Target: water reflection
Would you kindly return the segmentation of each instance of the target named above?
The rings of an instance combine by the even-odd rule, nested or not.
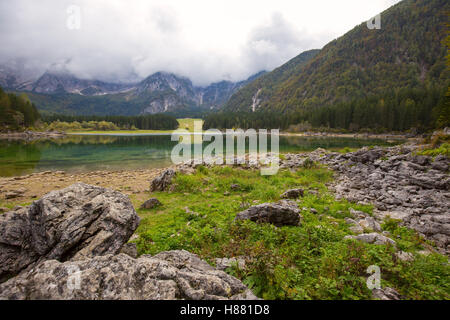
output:
[[[55,170],[63,170],[72,172],[102,170],[112,170],[154,168],[159,168],[171,165],[170,155],[172,149],[178,142],[171,141],[170,135],[135,136],[73,135],[61,139],[33,141],[32,142],[0,140],[0,176],[11,176],[27,174],[38,171]],[[314,150],[320,147],[328,149],[340,149],[346,147],[357,148],[368,145],[394,145],[383,140],[369,139],[343,138],[327,137],[308,137],[280,136],[280,152],[297,152]],[[204,142],[205,146],[211,142]]]

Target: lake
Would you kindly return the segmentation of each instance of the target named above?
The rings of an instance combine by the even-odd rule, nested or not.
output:
[[[0,176],[14,176],[49,170],[63,170],[67,172],[86,172],[100,170],[114,170],[154,168],[163,168],[171,165],[171,150],[178,143],[171,140],[171,135],[158,135],[70,135],[64,138],[52,140],[44,140],[29,142],[0,140]],[[390,142],[379,139],[346,138],[336,137],[314,137],[280,136],[280,153],[310,151],[320,148],[335,150],[347,147],[354,148],[377,145],[382,146],[395,145],[403,141]],[[211,142],[204,142],[205,146]]]

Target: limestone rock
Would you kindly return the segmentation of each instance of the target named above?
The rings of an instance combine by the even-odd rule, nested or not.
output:
[[[375,233],[366,233],[355,236],[349,235],[344,237],[344,239],[353,239],[361,241],[366,243],[377,244],[377,245],[390,243],[390,244],[395,246],[396,244],[397,243],[393,240],[381,234]]]
[[[401,300],[401,297],[399,293],[394,289],[387,287],[388,288],[380,289],[375,289],[372,291],[372,295],[373,299],[386,300]]]
[[[172,182],[172,180],[176,174],[175,170],[170,169],[166,169],[161,175],[154,179],[151,183],[150,190],[151,192],[158,191],[166,191]]]
[[[0,285],[0,299],[44,299],[115,300],[126,299],[149,300],[184,299],[200,300],[207,299],[257,299],[249,289],[240,281],[222,271],[217,270],[193,254],[183,250],[178,250],[159,253],[154,256],[144,255],[136,260],[124,254],[99,256],[84,260],[60,262],[55,260],[44,261],[30,270]]]
[[[138,254],[136,244],[134,243],[128,243],[124,244],[120,251],[120,253],[123,253],[133,258],[137,258]]]
[[[275,226],[292,225],[296,226],[300,224],[300,218],[301,220],[300,211],[296,203],[292,201],[282,200],[276,203],[266,203],[250,207],[250,208],[237,214],[235,220],[243,220],[247,219],[255,222],[262,223],[270,223],[275,225]]]
[[[295,188],[297,189],[292,189],[288,190],[281,195],[281,198],[288,199],[296,199],[300,197],[300,196],[303,197],[304,191],[304,190],[300,188]]]
[[[62,261],[75,260],[108,254],[117,254],[139,225],[139,219],[128,197],[116,191],[81,183],[77,183],[64,189],[50,192],[28,207],[0,215],[0,282],[14,275],[31,264],[38,261],[54,259]]]
[[[162,205],[160,201],[158,199],[154,198],[150,198],[150,199],[146,201],[142,204],[140,208],[143,209],[152,209],[158,206]]]

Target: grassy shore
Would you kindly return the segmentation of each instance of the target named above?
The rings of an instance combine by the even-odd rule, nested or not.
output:
[[[399,221],[387,218],[382,225],[383,230],[390,232],[390,237],[396,241],[397,246],[368,244],[352,240],[344,240],[344,236],[352,234],[344,218],[351,217],[350,208],[372,214],[373,206],[356,204],[343,200],[336,200],[327,187],[333,180],[333,172],[319,165],[294,171],[280,170],[275,176],[261,176],[259,170],[246,170],[241,168],[223,167],[206,168],[201,166],[191,175],[177,174],[171,191],[148,193],[149,181],[158,174],[160,170],[87,173],[83,174],[47,173],[16,178],[2,178],[1,184],[10,188],[35,186],[18,199],[0,201],[0,206],[11,208],[17,205],[27,205],[49,190],[62,188],[77,181],[81,181],[118,190],[128,195],[142,220],[133,240],[137,245],[139,254],[155,254],[164,250],[183,249],[194,252],[214,266],[216,258],[240,257],[245,260],[245,267],[234,265],[225,271],[239,278],[261,298],[270,299],[371,299],[371,292],[367,287],[367,268],[373,264],[381,268],[381,286],[394,288],[408,299],[450,299],[449,268],[448,258],[429,250],[432,245],[415,232],[399,225]],[[301,225],[280,227],[246,221],[234,221],[236,214],[252,205],[279,200],[281,193],[292,187],[303,187],[306,195],[297,201],[302,211]],[[150,197],[155,197],[162,202],[162,206],[152,209],[139,209],[142,203]],[[415,258],[411,261],[402,261],[395,254],[399,250],[411,253]],[[239,190],[230,189],[232,184],[239,184]]]
[[[127,134],[125,135],[132,134],[172,134],[173,130],[104,130],[106,131],[100,130],[75,130],[73,131],[67,131],[68,134],[77,134],[90,135],[88,134],[96,135],[103,134],[108,135]],[[194,122],[199,121],[203,124],[203,120],[199,119],[187,118],[177,119],[179,125],[179,129],[185,129],[190,132],[194,132]]]
[[[210,169],[199,167],[194,175],[180,175],[176,177],[174,190],[170,192],[158,192],[152,195],[164,204],[160,207],[152,210],[138,209],[142,220],[137,232],[139,237],[136,241],[140,254],[154,254],[163,250],[183,249],[196,253],[214,266],[216,257],[242,257],[246,263],[246,267],[233,266],[226,271],[244,281],[259,297],[267,299],[371,299],[371,292],[366,285],[368,267],[375,264],[381,268],[383,287],[393,287],[408,299],[449,299],[449,268],[447,258],[436,253],[422,254],[418,252],[431,246],[415,232],[400,226],[399,221],[387,219],[382,226],[397,243],[397,249],[392,246],[368,244],[351,240],[344,240],[344,236],[352,233],[344,219],[350,217],[349,208],[372,213],[372,207],[350,203],[344,200],[336,201],[333,195],[328,192],[326,184],[332,181],[333,173],[327,169],[318,167],[293,171],[280,171],[276,176],[263,176],[257,171],[218,167]],[[289,188],[300,186],[306,190],[306,195],[298,201],[303,217],[300,227],[287,226],[279,228],[269,224],[259,224],[248,221],[234,221],[235,214],[251,205],[279,200],[281,193]],[[414,254],[414,261],[402,261],[395,256],[396,249]],[[239,184],[240,191],[231,191],[230,184]]]

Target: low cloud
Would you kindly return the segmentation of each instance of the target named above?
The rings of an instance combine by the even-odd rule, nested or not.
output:
[[[204,85],[225,79],[238,81],[262,70],[271,70],[305,50],[321,47],[337,35],[331,32],[315,29],[311,22],[300,18],[300,14],[319,12],[321,4],[313,4],[309,1],[246,1],[230,0],[226,2],[203,0],[189,1],[179,0],[132,0],[128,1],[110,0],[40,0],[16,0],[12,1],[0,1],[0,34],[2,34],[0,50],[0,63],[11,67],[24,66],[31,76],[50,70],[65,70],[83,78],[92,78],[108,81],[135,81],[158,71],[172,72],[191,78],[196,85]],[[72,5],[80,7],[80,29],[69,29],[67,22],[70,16],[66,9]],[[377,0],[382,7],[392,3],[396,0]],[[290,7],[295,5],[299,13],[298,19]],[[367,13],[356,13],[356,20]],[[316,0],[323,3],[329,0]]]

